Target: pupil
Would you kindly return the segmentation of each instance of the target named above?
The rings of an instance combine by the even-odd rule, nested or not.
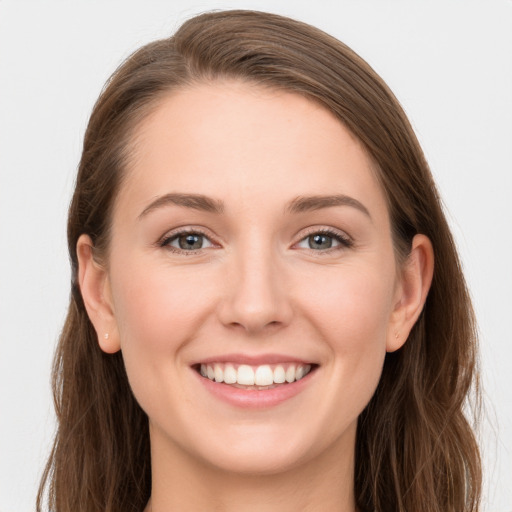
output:
[[[332,238],[325,235],[317,234],[309,237],[309,244],[310,248],[315,249],[327,249],[332,247]]]
[[[181,249],[189,250],[192,249],[200,249],[202,246],[202,236],[200,235],[189,234],[179,237],[179,245]]]

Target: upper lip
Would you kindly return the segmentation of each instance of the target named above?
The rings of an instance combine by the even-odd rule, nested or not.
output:
[[[269,354],[251,355],[245,354],[234,353],[230,354],[225,354],[204,358],[193,362],[191,366],[199,364],[226,363],[247,364],[245,365],[257,366],[267,364],[292,363],[301,364],[315,364],[310,360],[305,359],[283,354]]]

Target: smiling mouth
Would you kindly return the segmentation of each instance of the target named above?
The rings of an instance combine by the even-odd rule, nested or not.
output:
[[[194,369],[203,377],[220,384],[225,384],[237,388],[248,390],[266,390],[293,383],[300,380],[316,369],[318,365],[312,364],[298,364],[294,363],[278,364],[267,364],[255,366],[243,364],[222,363],[199,364],[194,366]]]

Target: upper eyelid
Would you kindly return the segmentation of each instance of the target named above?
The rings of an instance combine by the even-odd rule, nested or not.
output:
[[[213,245],[223,245],[223,241],[209,230],[200,226],[188,226],[181,226],[168,231],[158,239],[157,244],[160,245],[183,234],[198,234],[208,239]],[[330,226],[320,226],[311,226],[304,228],[298,232],[292,245],[296,245],[297,243],[314,234],[325,234],[331,236],[338,237],[347,242],[354,243],[353,239],[346,231]]]
[[[330,227],[319,227],[313,226],[310,230],[305,233],[302,233],[300,237],[297,241],[292,244],[292,249],[298,250],[297,246],[309,237],[316,234],[322,234],[336,239],[339,245],[337,246],[319,250],[310,248],[299,248],[319,256],[324,255],[331,254],[335,251],[340,251],[349,249],[354,247],[354,241],[352,237],[345,232],[345,231]]]
[[[179,229],[166,233],[154,244],[157,248],[169,250],[169,251],[178,255],[199,255],[204,254],[204,251],[208,251],[212,249],[216,249],[220,247],[220,245],[208,235],[201,230],[196,228],[192,229]],[[175,247],[171,244],[182,235],[187,235],[190,234],[194,234],[199,235],[208,240],[211,245],[210,247],[203,247],[196,249],[186,249]]]
[[[345,231],[337,228],[326,226],[312,226],[300,231],[297,235],[298,242],[307,237],[317,233],[321,234],[325,234],[333,236],[338,236],[343,239],[353,241],[353,238]]]
[[[160,237],[157,243],[162,243],[169,240],[177,237],[184,234],[197,234],[203,236],[209,240],[213,243],[219,243],[214,240],[219,239],[207,230],[198,226],[181,226],[168,231]]]

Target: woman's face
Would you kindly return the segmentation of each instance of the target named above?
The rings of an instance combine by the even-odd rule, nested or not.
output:
[[[326,110],[301,96],[234,82],[193,86],[170,94],[135,132],[134,154],[115,206],[106,286],[113,314],[109,341],[103,341],[105,350],[121,348],[132,390],[149,417],[153,447],[174,450],[214,467],[243,472],[277,472],[338,450],[353,451],[357,419],[377,387],[386,351],[395,343],[395,311],[401,295],[385,198],[375,177],[371,161],[356,139]]]

